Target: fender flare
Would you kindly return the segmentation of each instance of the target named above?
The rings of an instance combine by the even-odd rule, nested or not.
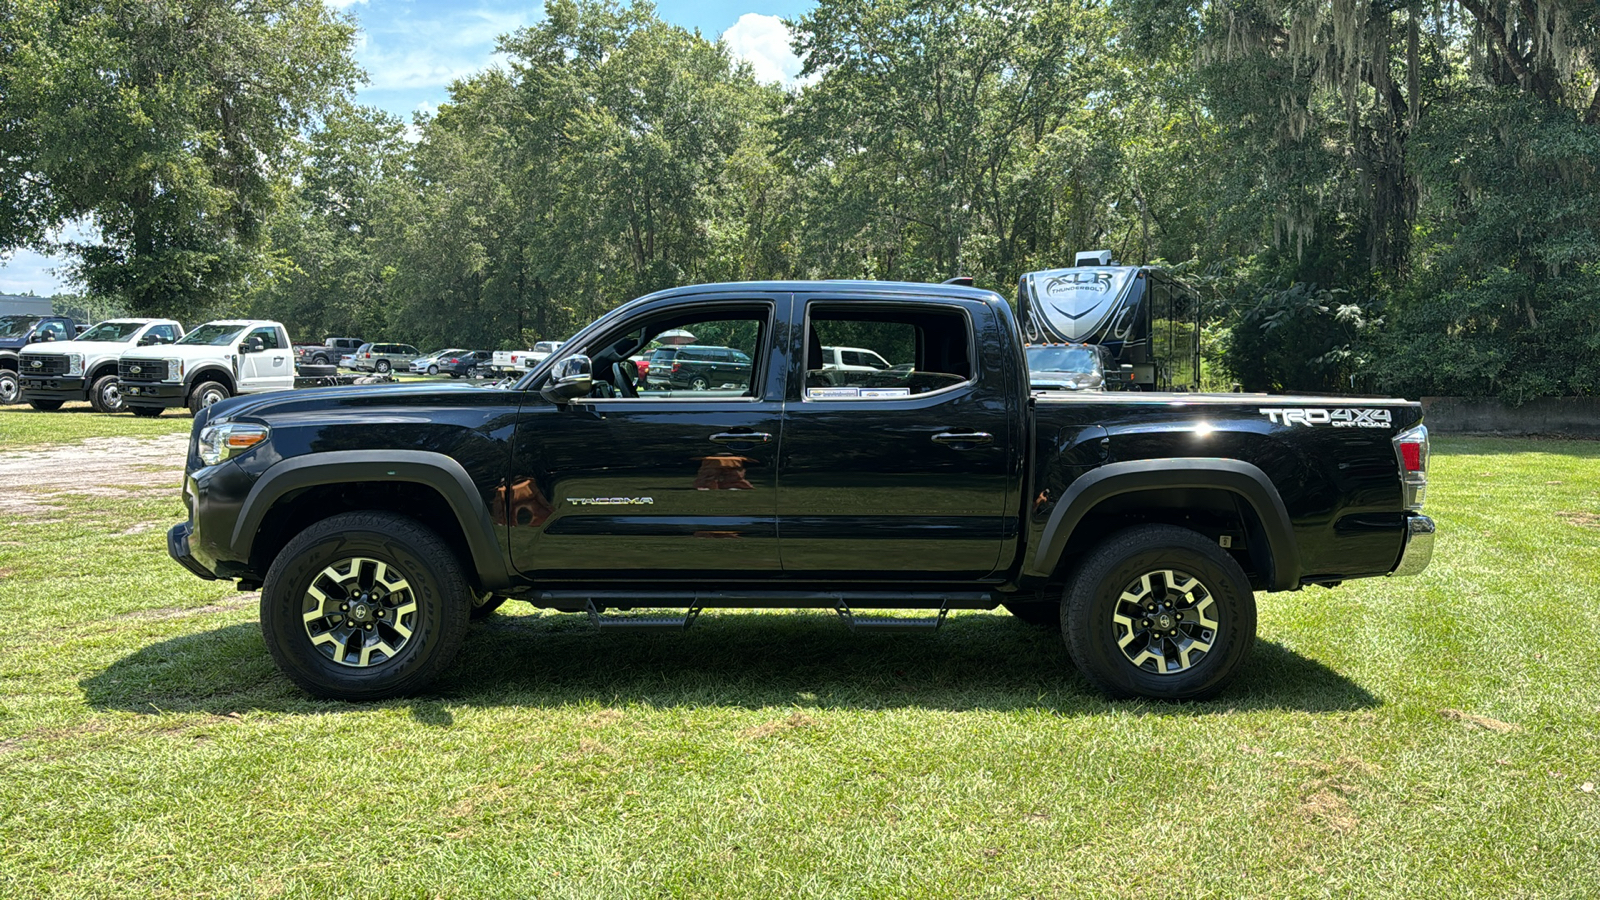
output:
[[[249,559],[253,544],[266,515],[282,497],[291,491],[321,485],[360,482],[405,482],[421,484],[436,490],[448,503],[467,542],[473,567],[483,588],[490,591],[510,586],[509,568],[490,513],[466,470],[455,459],[440,453],[411,450],[356,450],[322,452],[287,459],[272,466],[255,482],[245,500],[231,536],[231,546],[238,559]]]
[[[221,380],[228,389],[231,395],[237,395],[237,375],[223,365],[209,362],[196,369],[186,373],[183,381],[184,395],[188,396],[195,384],[208,374],[215,373],[222,375],[222,379],[205,378],[204,380]]]
[[[1029,563],[1029,574],[1048,576],[1054,573],[1077,526],[1094,507],[1112,497],[1154,489],[1197,488],[1225,490],[1237,495],[1253,509],[1263,528],[1271,562],[1267,578],[1269,590],[1280,591],[1298,588],[1300,572],[1297,544],[1289,514],[1276,486],[1261,468],[1239,460],[1216,458],[1172,458],[1111,463],[1092,470],[1074,481],[1057,503]]]

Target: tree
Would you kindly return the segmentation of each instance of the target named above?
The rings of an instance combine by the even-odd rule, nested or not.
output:
[[[352,25],[316,0],[0,0],[0,120],[7,128],[0,150],[0,181],[25,186],[0,205],[0,246],[66,250],[77,258],[76,273],[92,292],[116,296],[135,312],[175,315],[223,303],[230,287],[249,271],[266,217],[276,200],[274,182],[291,141],[331,99],[349,90],[358,74],[349,56]],[[49,247],[48,229],[76,219],[88,219],[100,230],[102,242]]]

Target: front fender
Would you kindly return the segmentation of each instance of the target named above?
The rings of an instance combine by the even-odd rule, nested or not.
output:
[[[230,540],[236,558],[249,559],[253,543],[269,510],[285,495],[296,490],[320,485],[366,482],[409,482],[425,485],[437,491],[449,505],[466,540],[480,584],[489,591],[510,586],[509,569],[490,514],[466,470],[456,460],[443,454],[416,450],[353,450],[324,452],[286,459],[270,467],[254,484],[244,502]]]

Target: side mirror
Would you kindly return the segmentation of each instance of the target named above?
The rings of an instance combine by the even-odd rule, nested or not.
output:
[[[542,398],[559,405],[564,405],[576,398],[589,395],[593,387],[591,360],[587,356],[575,355],[561,360],[556,364],[547,383],[540,391]]]
[[[53,332],[47,331],[37,332],[31,337],[30,342],[50,342],[55,340],[55,336]]]
[[[159,343],[159,338],[153,334],[146,334],[139,339],[136,346],[151,346]]]
[[[240,346],[241,353],[256,353],[264,351],[265,347],[264,341],[262,337],[258,335],[250,336],[248,341]]]

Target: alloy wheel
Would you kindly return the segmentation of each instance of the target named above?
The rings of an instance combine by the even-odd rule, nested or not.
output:
[[[1153,674],[1168,675],[1189,671],[1211,651],[1219,629],[1218,614],[1212,594],[1198,578],[1184,571],[1167,568],[1145,573],[1127,584],[1116,603],[1112,621],[1116,641],[1126,659],[1135,666]]]
[[[393,660],[411,641],[417,614],[417,601],[406,575],[392,564],[364,557],[353,557],[337,561],[323,569],[305,590],[301,610],[306,634],[317,651],[334,663],[354,668],[370,668]]]

